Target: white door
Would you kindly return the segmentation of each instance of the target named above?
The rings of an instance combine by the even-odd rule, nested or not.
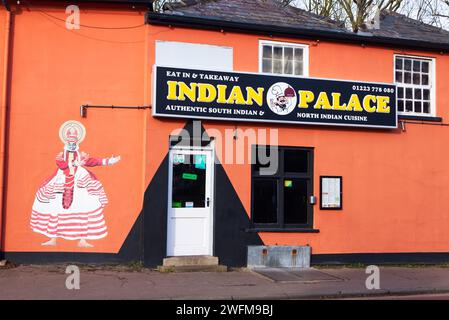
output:
[[[213,227],[213,186],[213,154],[212,150],[203,149],[177,148],[172,148],[169,153],[169,178],[168,207],[167,256],[212,255]]]

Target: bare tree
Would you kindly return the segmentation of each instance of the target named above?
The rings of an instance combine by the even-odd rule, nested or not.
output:
[[[449,24],[447,20],[449,19],[449,0],[434,0],[438,3],[433,5],[434,11],[434,16],[440,18],[440,23],[441,21],[441,20],[445,20],[446,23],[442,23],[444,25],[445,25]],[[438,6],[439,3],[442,6]]]
[[[388,10],[391,11],[397,11],[400,7],[403,1],[404,0],[337,0],[347,17],[350,26],[354,32],[358,32],[361,28],[365,27],[368,20],[376,11]]]
[[[153,0],[153,11],[158,12],[162,12],[164,8],[165,3],[166,4],[180,2],[179,0]]]
[[[430,24],[439,27],[445,28],[449,27],[449,0],[406,0],[400,10],[400,12],[406,16],[424,23]]]
[[[344,22],[346,26],[356,32],[370,25],[370,21],[374,20],[379,10],[386,10],[400,13],[410,18],[439,27],[444,27],[449,28],[449,0],[296,0],[291,4],[297,6],[309,11],[335,20]]]
[[[365,29],[376,16],[379,12],[383,10],[401,13],[413,19],[439,27],[445,27],[449,28],[449,0],[276,0],[285,5],[290,5],[298,7],[321,16],[340,22],[355,32]],[[180,0],[153,0],[153,10],[157,12],[162,12],[165,4],[180,2]]]
[[[298,0],[296,1],[292,1],[292,4],[319,15],[344,23],[347,27],[355,32],[366,26],[368,20],[372,19],[376,12],[380,10],[386,10],[397,11],[404,0]]]
[[[302,6],[306,11],[312,12],[318,15],[329,18],[336,21],[345,22],[346,16],[340,5],[338,0],[302,0]]]

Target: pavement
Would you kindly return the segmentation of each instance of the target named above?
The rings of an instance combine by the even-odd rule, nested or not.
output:
[[[312,269],[305,273],[297,272],[289,276],[285,274],[285,270],[273,270],[274,273],[257,273],[244,269],[222,272],[161,273],[150,269],[128,266],[79,266],[80,274],[80,290],[70,290],[66,288],[66,279],[72,274],[66,274],[66,265],[20,265],[0,268],[0,299],[192,299],[196,300],[208,299],[322,299],[326,298],[347,299],[358,297],[395,299],[406,298],[420,299],[424,293],[428,299],[433,296],[437,299],[449,299],[449,268],[441,266],[425,267],[380,267],[380,289],[368,290],[365,284],[368,275],[363,268],[354,268],[340,267]]]

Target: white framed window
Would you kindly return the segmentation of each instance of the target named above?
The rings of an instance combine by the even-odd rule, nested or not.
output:
[[[309,49],[308,45],[261,40],[259,42],[259,72],[263,73],[302,76],[308,76],[309,72]]]
[[[435,59],[431,58],[412,56],[394,55],[394,72],[395,82],[397,86],[397,98],[398,114],[402,115],[423,116],[436,116],[435,85]]]

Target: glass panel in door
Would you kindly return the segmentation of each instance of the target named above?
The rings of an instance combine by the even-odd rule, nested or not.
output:
[[[171,202],[172,208],[202,208],[206,207],[206,179],[207,175],[206,154],[191,154],[179,153],[173,152],[172,177],[172,195]]]

